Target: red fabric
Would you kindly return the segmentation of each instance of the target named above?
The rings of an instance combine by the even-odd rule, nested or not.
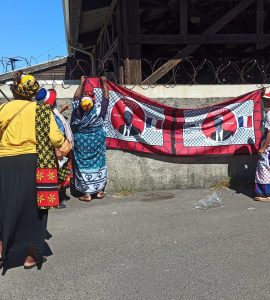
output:
[[[36,173],[37,191],[37,199],[38,207],[48,208],[58,206],[59,204],[58,183],[57,169],[44,169],[38,168]]]
[[[248,116],[247,123],[247,127],[250,127],[248,128],[252,127],[252,117],[250,116]]]
[[[155,154],[179,156],[208,155],[230,155],[239,154],[256,153],[258,149],[261,137],[261,126],[262,114],[261,105],[262,89],[234,98],[228,101],[216,104],[211,106],[192,109],[181,109],[170,107],[148,98],[133,91],[108,81],[108,86],[110,93],[110,105],[105,123],[107,131],[107,148],[120,149]],[[125,123],[124,113],[128,111],[132,116],[132,124],[136,130],[133,138],[126,138],[123,134],[122,130]],[[223,121],[221,126],[223,141],[219,141],[215,134],[217,127],[215,118],[219,118]],[[160,136],[154,139],[152,143],[147,141],[149,134],[157,135],[157,132],[162,135],[162,142],[154,142],[161,140]],[[99,78],[88,79],[95,88],[100,88]],[[240,120],[246,117],[247,123],[246,127],[240,126]],[[188,121],[192,119],[190,116],[194,116],[194,121]],[[163,112],[160,118],[159,111]],[[198,101],[195,99],[189,101]],[[149,114],[149,106],[151,110]],[[155,117],[155,121],[151,120]]]
[[[70,187],[70,183],[72,178],[73,178],[72,167],[72,159],[70,154],[68,154],[68,159],[69,159],[67,163],[62,167],[65,170],[58,170],[58,172],[63,172],[64,178],[62,181],[60,178],[61,177],[58,173],[58,189],[61,189]]]
[[[91,78],[87,78],[85,79],[84,88],[83,95],[91,97],[94,101],[95,100],[94,87],[92,83],[91,82]]]
[[[49,97],[45,102],[45,103],[50,105],[51,106],[55,106],[56,102],[57,95],[56,90],[52,89],[48,89],[47,92],[49,93]]]

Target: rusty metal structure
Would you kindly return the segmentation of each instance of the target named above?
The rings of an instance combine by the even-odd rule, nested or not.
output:
[[[34,65],[26,58],[19,57],[19,60],[24,60],[27,66],[23,70],[35,74],[39,80],[71,80],[78,79],[83,75],[99,76],[104,73],[109,79],[122,84],[140,84],[150,86],[156,83],[165,85],[186,84],[215,84],[270,83],[270,0],[62,0],[65,19],[66,38],[69,57],[51,59],[44,63]],[[11,58],[0,58],[0,85],[11,79],[15,63],[10,65]]]
[[[122,84],[142,84],[146,86],[151,86],[156,83],[165,85],[186,84],[229,84],[257,83],[261,84],[270,83],[270,0],[62,0],[65,19],[66,38],[68,51],[68,57],[50,59],[45,63],[33,65],[31,59],[18,57],[26,62],[24,71],[33,73],[41,80],[71,80],[78,79],[83,75],[99,76],[104,73],[109,79]],[[11,79],[13,66],[7,58],[0,58],[0,85]]]
[[[263,66],[270,61],[270,0],[63,0],[66,35],[69,55],[77,59],[84,59],[90,61],[92,75],[100,75],[104,70],[104,61],[108,61],[105,72],[117,74],[120,83],[162,83],[164,77],[175,67],[185,63],[185,60],[192,58],[193,63],[204,58],[222,65],[222,61],[234,61],[240,65],[251,59],[258,59]],[[150,74],[146,69],[145,61],[155,61],[159,58],[166,58],[166,60],[160,60],[158,66]]]

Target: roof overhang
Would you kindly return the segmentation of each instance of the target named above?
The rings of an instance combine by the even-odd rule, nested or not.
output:
[[[82,4],[82,0],[62,0],[63,2],[63,8],[65,24],[66,37],[67,47],[69,55],[73,54],[73,50],[70,46],[78,47],[78,39],[80,24],[81,8]]]
[[[65,29],[66,40],[67,52],[70,53],[69,45],[70,43],[70,30],[69,13],[69,0],[62,0],[63,8],[64,21]]]
[[[69,55],[74,54],[74,48],[91,51],[95,45],[100,33],[106,22],[110,13],[110,7],[112,0],[62,0],[63,6],[63,10],[65,23],[65,27],[67,47]]]

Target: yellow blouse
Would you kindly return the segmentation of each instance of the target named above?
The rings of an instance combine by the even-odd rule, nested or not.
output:
[[[0,145],[0,157],[20,155],[23,154],[32,154],[36,153],[36,139],[35,122],[36,102],[32,102],[23,109],[12,121],[2,135],[2,131],[3,126],[5,126],[6,122],[12,118],[28,101],[24,100],[15,100],[5,104],[0,105],[0,139],[2,137]],[[51,142],[55,148],[60,148],[64,141],[64,137],[60,130],[59,130],[53,115],[51,112],[50,130],[50,134],[49,134]]]

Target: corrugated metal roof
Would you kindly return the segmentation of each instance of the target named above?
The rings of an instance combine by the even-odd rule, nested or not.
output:
[[[86,11],[81,13],[80,32],[80,33],[84,33],[94,31],[102,28],[109,14],[109,7],[105,7],[99,9]]]
[[[18,69],[18,70],[25,71],[35,74],[37,72],[45,71],[46,70],[52,68],[63,66],[65,66],[67,62],[68,57],[62,57],[64,58],[57,59],[47,62],[30,66],[25,68]],[[5,73],[0,75],[0,81],[1,83],[7,80],[13,79],[12,78],[12,77],[15,71],[17,71],[17,70],[13,70],[13,71]]]

